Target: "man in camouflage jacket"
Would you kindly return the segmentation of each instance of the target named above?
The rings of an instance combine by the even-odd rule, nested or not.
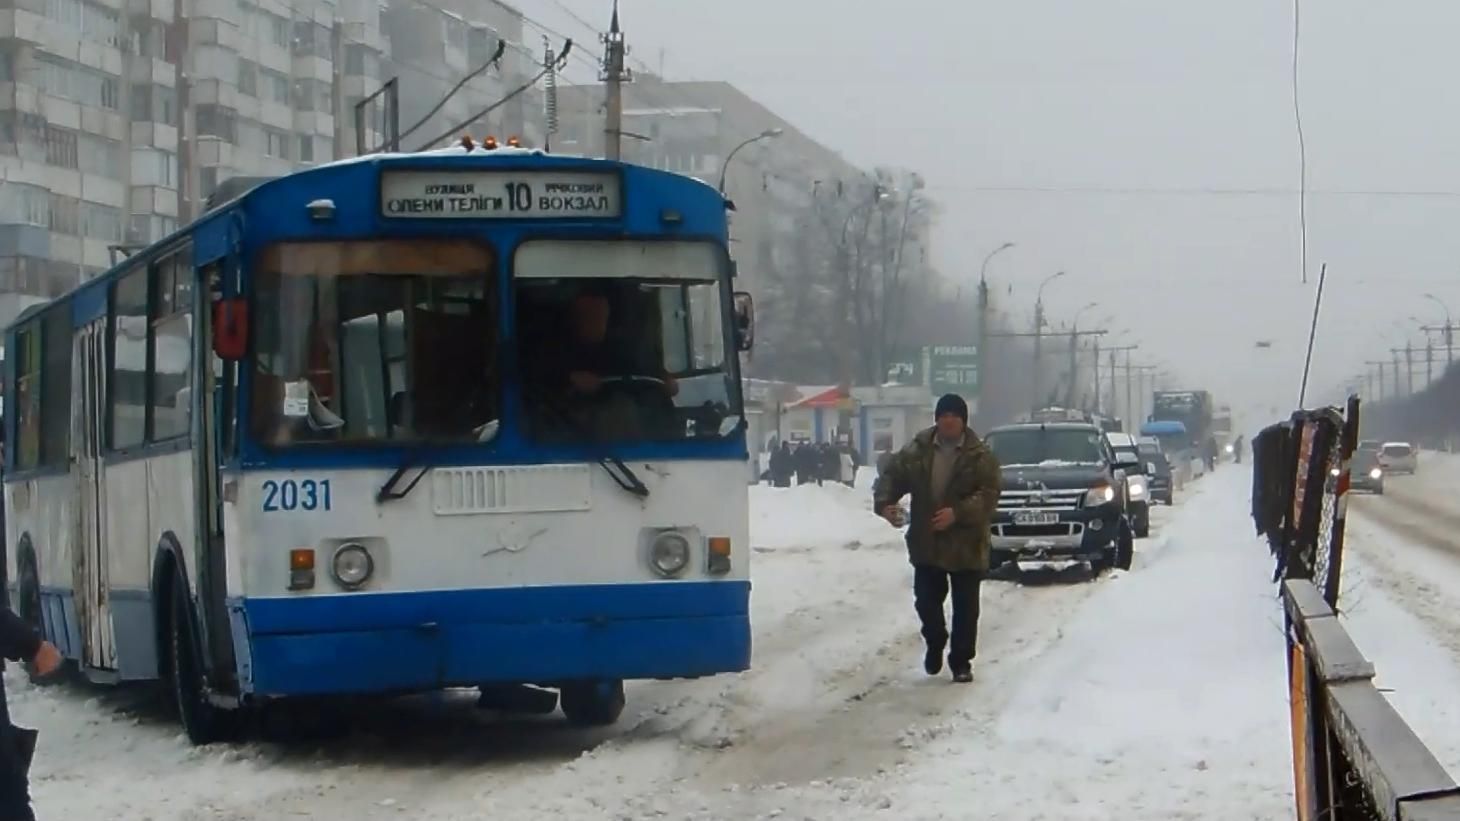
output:
[[[934,427],[922,432],[890,460],[873,488],[875,509],[895,525],[901,524],[899,502],[905,495],[911,495],[911,513],[906,536],[910,561],[914,567],[914,598],[927,648],[924,667],[929,676],[941,673],[944,648],[955,682],[972,681],[972,661],[975,656],[980,586],[990,564],[990,528],[1001,490],[1001,470],[996,458],[967,425],[968,407],[962,398],[949,393],[937,402]],[[951,645],[943,608],[952,587],[952,626]]]

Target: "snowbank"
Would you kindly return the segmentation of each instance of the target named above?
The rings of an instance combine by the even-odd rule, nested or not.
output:
[[[751,512],[750,535],[753,548],[758,551],[829,549],[877,546],[900,542],[901,533],[873,512],[870,491],[827,482],[824,486],[808,485],[785,488],[758,485],[751,488]]]

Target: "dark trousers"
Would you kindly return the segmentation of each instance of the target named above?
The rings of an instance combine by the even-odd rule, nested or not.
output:
[[[955,670],[968,667],[976,654],[977,628],[980,605],[980,589],[983,573],[978,571],[949,572],[932,566],[915,566],[914,586],[915,606],[922,625],[921,632],[929,648],[935,648],[939,651],[948,646],[948,664]],[[952,589],[952,625],[951,642],[944,611],[944,604]]]
[[[35,821],[28,793],[28,772],[36,738],[35,731],[6,726],[0,728],[0,743],[6,747],[0,751],[0,821]]]

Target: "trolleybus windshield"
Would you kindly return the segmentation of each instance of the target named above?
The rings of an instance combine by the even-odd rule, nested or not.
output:
[[[664,441],[724,437],[740,424],[741,399],[725,317],[725,268],[722,248],[709,242],[535,240],[524,243],[515,253],[514,274],[526,421],[529,435],[540,440],[613,442]]]
[[[363,443],[395,441],[483,442],[496,434],[500,393],[492,252],[477,242],[453,239],[394,239],[279,243],[264,250],[255,274],[255,370],[252,405],[252,429],[263,445],[275,447],[312,443]]]

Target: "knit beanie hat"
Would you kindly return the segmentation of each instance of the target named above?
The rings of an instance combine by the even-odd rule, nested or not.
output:
[[[935,408],[935,419],[939,418],[946,414],[952,414],[961,418],[966,425],[968,421],[968,408],[964,398],[952,393],[943,395],[938,401]]]

